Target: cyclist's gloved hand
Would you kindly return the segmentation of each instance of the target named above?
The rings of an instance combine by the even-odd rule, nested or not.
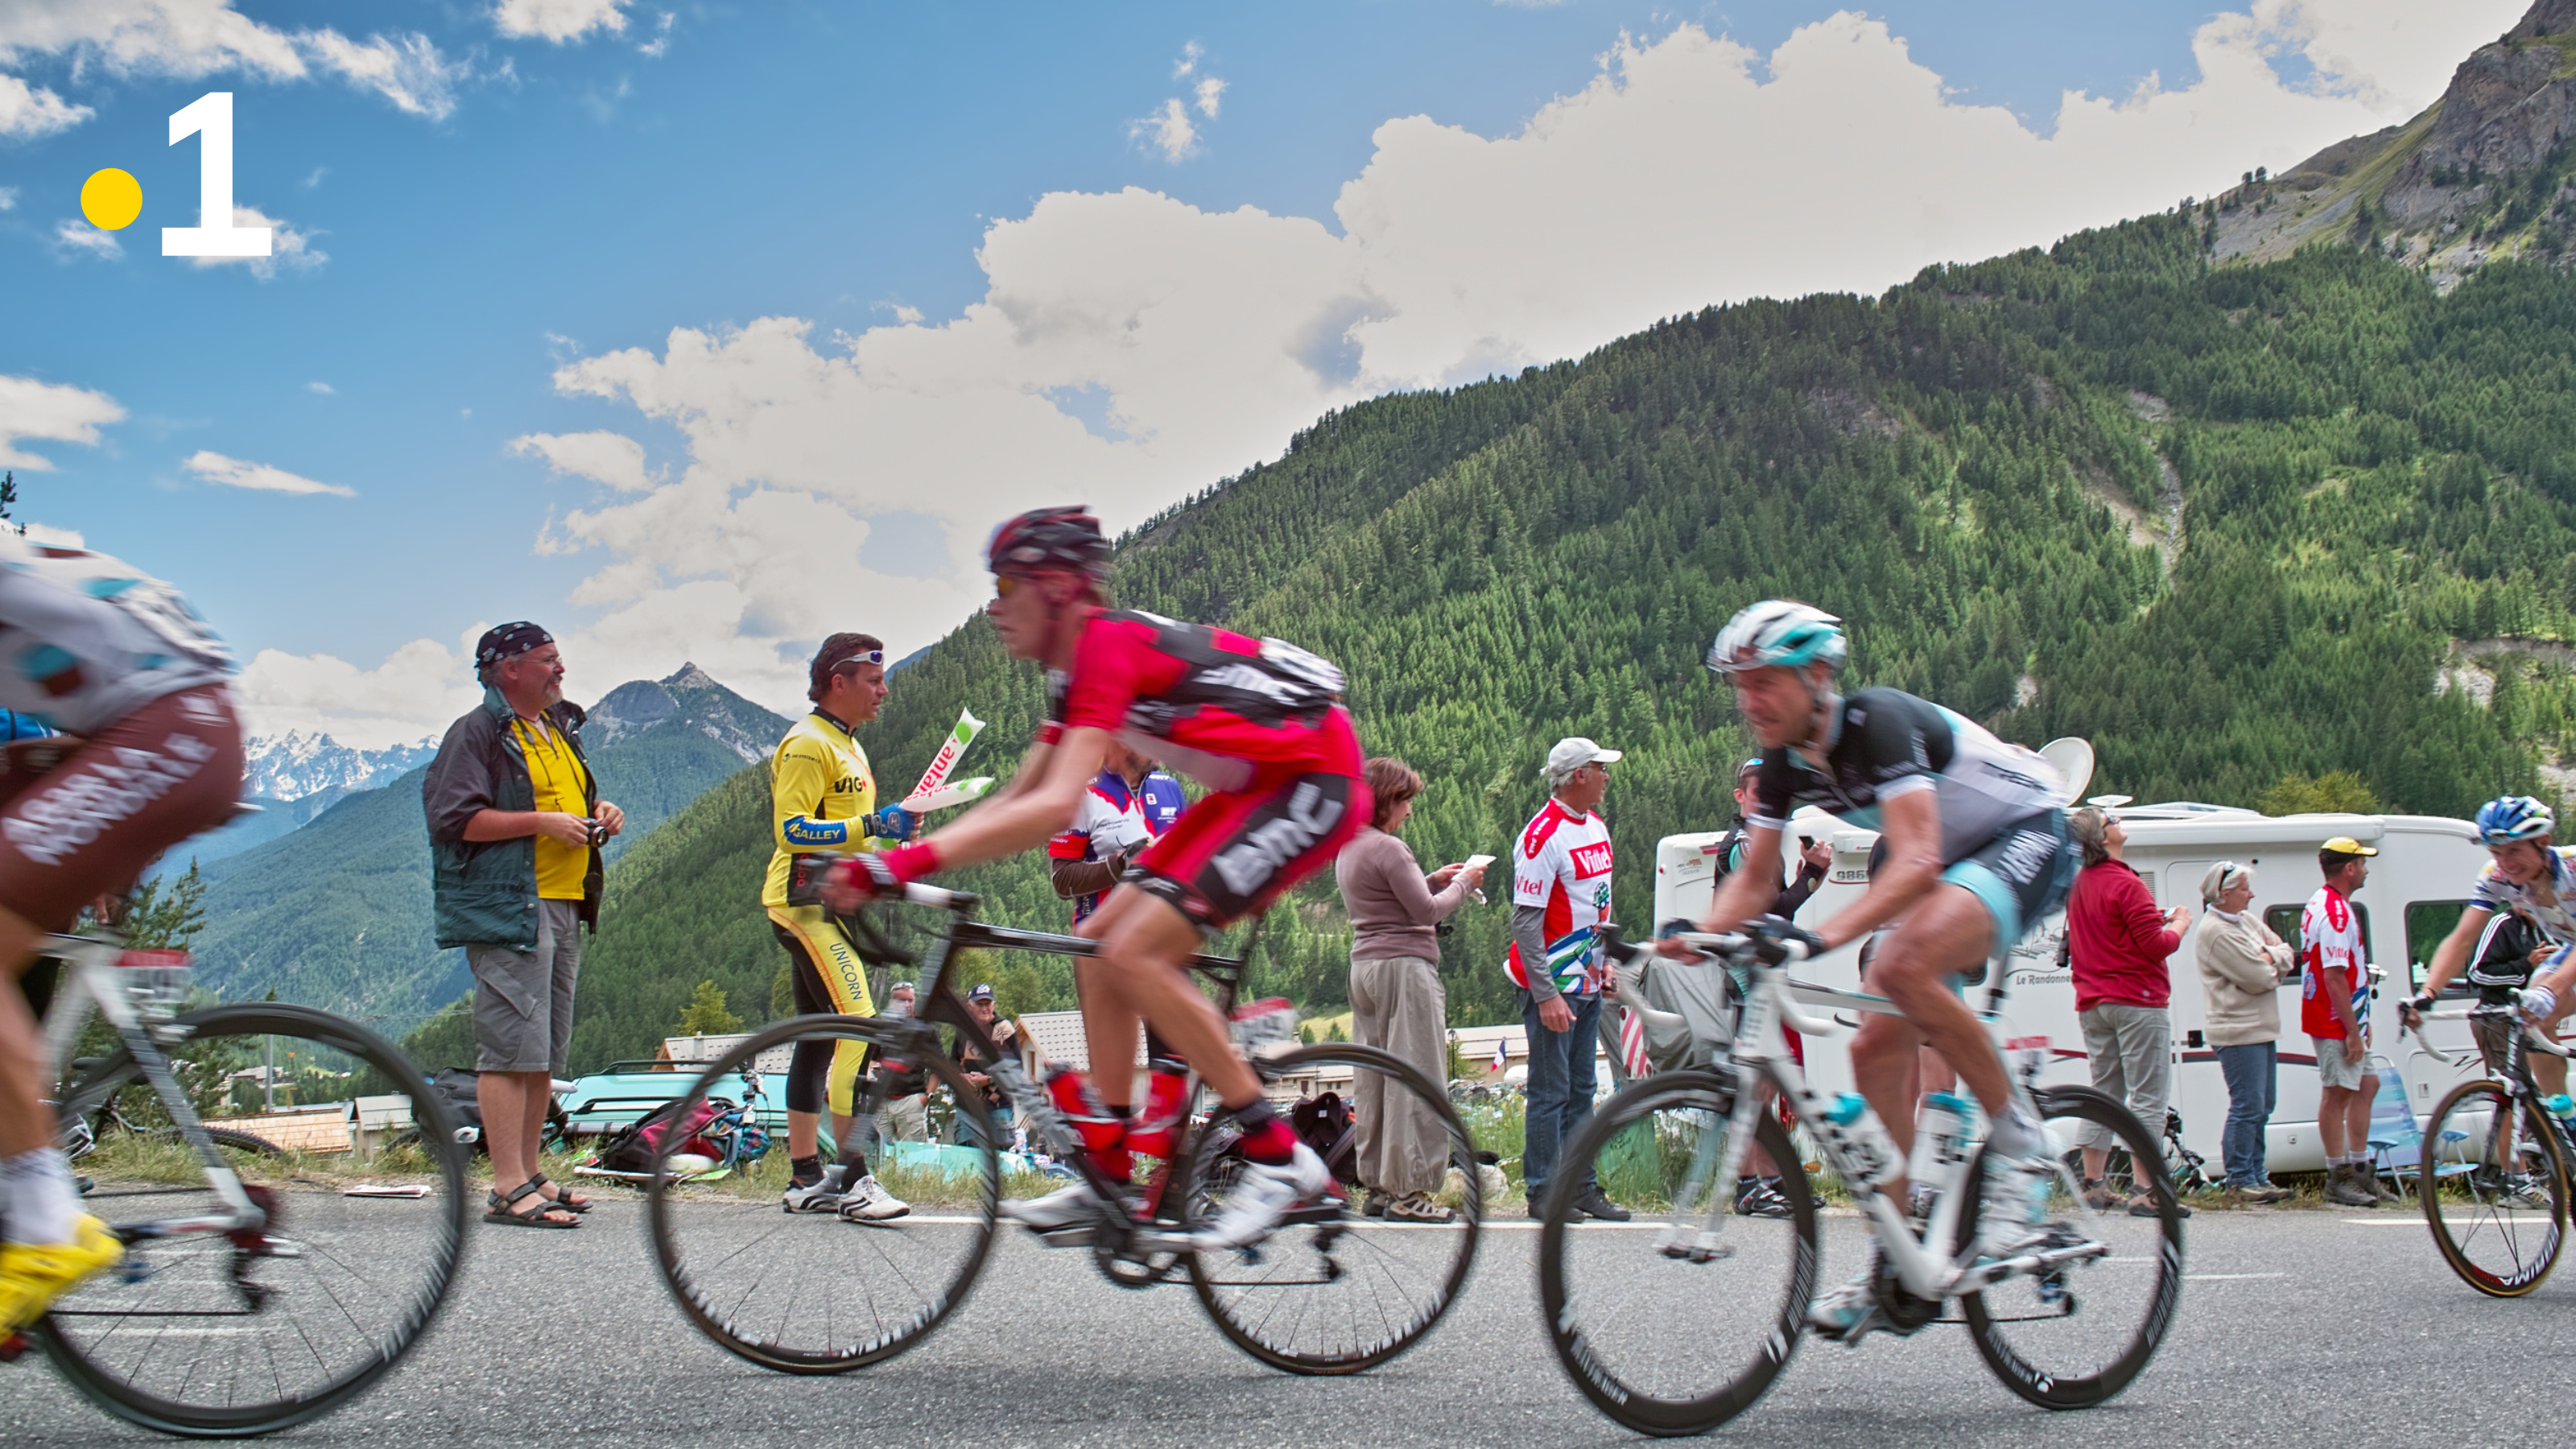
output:
[[[823,902],[835,911],[849,913],[870,901],[899,897],[904,886],[936,870],[935,854],[927,845],[908,845],[882,852],[857,854],[837,862],[825,875],[822,891]]]
[[[1663,940],[1671,939],[1681,934],[1698,930],[1698,924],[1687,917],[1677,916],[1666,920],[1659,925],[1655,934],[1656,939]]]
[[[1781,947],[1793,942],[1800,947],[1805,958],[1811,959],[1823,955],[1828,949],[1820,937],[1788,920],[1775,916],[1765,916],[1750,928],[1763,945],[1758,953],[1762,958],[1775,964],[1788,959],[1788,954]]]
[[[2520,996],[2520,1006],[2525,1015],[2535,1020],[2544,1020],[2554,1014],[2557,1003],[2554,991],[2546,985],[2534,983],[2523,990]]]
[[[2428,991],[2420,993],[2403,1003],[2403,1010],[2410,1015],[2420,1015],[2433,1007],[2437,999],[2434,993]]]
[[[869,835],[878,839],[908,842],[915,838],[920,828],[920,816],[899,805],[890,805],[866,817],[866,830]]]

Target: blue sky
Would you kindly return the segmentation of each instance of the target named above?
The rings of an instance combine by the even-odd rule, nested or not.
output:
[[[2152,208],[2409,112],[2520,7],[2465,0],[2430,19],[2393,0],[2203,5],[1880,4],[1866,25],[1823,4],[1311,3],[1295,6],[612,5],[610,0],[367,6],[118,0],[68,7],[0,2],[0,446],[20,456],[21,512],[177,582],[253,665],[243,684],[266,727],[328,727],[366,744],[436,725],[462,688],[459,639],[482,622],[531,615],[575,640],[576,695],[693,657],[777,704],[799,651],[831,627],[872,627],[908,650],[955,624],[977,587],[962,561],[998,513],[1040,497],[1086,496],[1121,523],[1279,449],[1296,424],[1338,401],[1580,350],[1683,307],[1770,291],[1884,286],[1926,261],[1998,249]],[[261,270],[160,257],[159,228],[195,224],[197,141],[165,145],[167,115],[214,88],[236,93],[236,202],[284,225],[303,248]],[[1827,215],[1809,240],[1792,219],[1855,187],[1898,185],[1868,168],[1928,119],[1953,128],[1938,189],[1893,207],[1909,237],[1875,251]],[[1578,143],[1674,181],[1609,243],[1553,215],[1585,204]],[[140,179],[144,213],[113,240],[77,221],[82,180],[103,165]],[[2028,174],[2035,157],[2087,179],[1987,222],[1978,188]],[[210,452],[352,494],[224,487],[185,462]],[[505,31],[517,27],[615,15],[563,41]],[[1596,254],[1632,286],[1565,282]],[[684,370],[674,328],[706,343]],[[2098,102],[2061,126],[2067,91]],[[1150,122],[1178,110],[1187,145]],[[1739,247],[1699,245],[1723,221]]]

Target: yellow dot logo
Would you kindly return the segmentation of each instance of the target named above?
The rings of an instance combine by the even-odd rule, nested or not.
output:
[[[117,168],[103,168],[89,177],[81,190],[81,210],[92,225],[107,231],[120,230],[133,223],[140,214],[142,199],[139,183],[129,173]]]

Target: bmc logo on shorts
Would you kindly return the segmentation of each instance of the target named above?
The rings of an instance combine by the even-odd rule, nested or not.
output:
[[[1240,897],[1250,898],[1277,873],[1280,867],[1311,849],[1340,822],[1346,807],[1344,801],[1327,798],[1322,790],[1310,782],[1298,784],[1282,815],[1255,827],[1243,840],[1223,851],[1211,864],[1231,892]]]

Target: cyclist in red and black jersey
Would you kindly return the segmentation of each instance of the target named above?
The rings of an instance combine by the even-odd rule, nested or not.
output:
[[[1100,955],[1076,963],[1094,1080],[1060,1075],[1050,1087],[1111,1179],[1122,1179],[1139,1018],[1194,1067],[1237,1123],[1250,1167],[1200,1238],[1200,1247],[1236,1247],[1264,1236],[1290,1206],[1330,1191],[1331,1173],[1270,1111],[1254,1073],[1234,1049],[1227,1022],[1189,979],[1183,964],[1210,932],[1267,907],[1280,893],[1327,865],[1372,814],[1356,732],[1339,700],[1343,680],[1335,667],[1296,646],[1106,606],[1107,542],[1086,510],[1065,507],[1024,513],[999,527],[987,549],[997,593],[987,611],[1008,652],[1050,670],[1050,714],[1009,789],[921,842],[845,863],[832,903],[843,908],[931,873],[1032,850],[1069,826],[1114,741],[1127,741],[1211,789],[1141,854],[1078,934],[1102,942]],[[1085,1184],[1004,1208],[1040,1231],[1082,1220],[1094,1210]]]

